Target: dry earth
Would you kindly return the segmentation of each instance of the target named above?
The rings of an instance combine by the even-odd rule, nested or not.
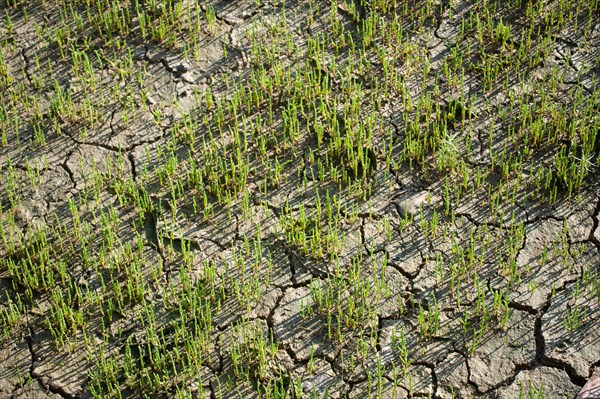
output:
[[[509,67],[487,88],[479,67],[490,57],[499,68],[517,58],[520,30],[530,24],[523,8],[502,0],[490,21],[504,21],[513,35],[500,47],[457,38],[465,21],[486,7],[475,1],[425,2],[389,1],[390,10],[380,11],[349,1],[189,1],[139,2],[146,8],[157,2],[153,24],[161,24],[160,13],[177,4],[198,10],[196,38],[181,30],[176,43],[141,37],[135,16],[132,33],[120,35],[122,44],[104,43],[94,29],[73,30],[60,42],[60,28],[77,22],[64,16],[86,8],[86,1],[5,1],[0,4],[0,35],[2,110],[0,241],[0,398],[210,397],[449,398],[573,398],[600,365],[600,193],[596,158],[587,161],[584,182],[570,194],[559,184],[556,196],[533,183],[539,170],[550,170],[563,142],[581,143],[583,125],[599,127],[600,17],[575,9],[566,25],[536,22],[531,53],[542,52],[541,61],[515,70]],[[368,142],[359,143],[372,161],[362,181],[338,183],[329,168],[328,126],[337,126],[316,113],[327,107],[353,130],[372,124]],[[446,126],[448,134],[419,160],[407,156],[411,120],[425,130],[456,97],[470,104],[471,111]],[[547,129],[555,129],[529,148],[511,137],[511,128],[528,119],[511,98],[527,99]],[[391,27],[381,25],[370,34],[364,23],[376,13],[402,27],[401,42],[390,43]],[[288,98],[308,87],[302,111],[289,106]],[[443,72],[459,51],[466,57],[455,73]],[[364,50],[352,53],[345,39],[333,29],[341,29]],[[288,112],[298,112],[299,134],[293,138]],[[568,116],[565,126],[549,126],[560,111]],[[582,166],[585,153],[567,153],[569,161]],[[550,12],[560,1],[541,2],[540,15]],[[134,14],[134,2],[123,1],[117,10]],[[310,46],[323,46],[323,60],[315,59]],[[570,107],[579,101],[591,109],[578,114]],[[472,54],[457,45],[463,40],[475,43]],[[249,87],[262,88],[262,97],[252,98]],[[193,185],[195,164],[204,182]],[[168,28],[189,25],[188,16]],[[314,133],[325,125],[323,143]],[[426,100],[442,106],[427,111]],[[451,154],[454,164],[439,164]],[[303,244],[303,234],[317,245]],[[534,134],[526,122],[520,130]]]

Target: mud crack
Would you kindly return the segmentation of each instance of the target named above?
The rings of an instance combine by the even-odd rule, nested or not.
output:
[[[129,160],[133,178],[134,181],[136,181],[137,177],[137,173],[135,164],[135,160],[134,155],[130,152],[128,155],[128,160]]]
[[[599,252],[600,250],[600,241],[599,237],[596,237],[595,233],[599,228],[600,220],[599,222],[600,212],[600,199],[599,199],[593,212],[592,218],[593,220],[593,224],[592,228],[588,237],[588,241],[592,242],[597,248]]]
[[[29,73],[30,63],[28,56],[27,58],[26,52],[24,47],[23,47],[20,52],[23,59],[25,63],[25,68],[24,66],[23,70],[28,81],[31,86],[33,87],[33,81],[30,71]]]
[[[577,374],[577,372],[573,366],[563,361],[551,358],[546,355],[546,344],[542,328],[542,317],[547,311],[551,305],[553,296],[557,293],[565,290],[567,285],[576,281],[572,279],[564,282],[562,286],[556,289],[554,293],[549,293],[546,303],[538,313],[534,323],[534,336],[536,349],[536,353],[533,365],[541,365],[564,370],[572,383],[579,386],[583,386],[585,383],[585,378]]]
[[[73,185],[73,188],[76,189],[77,185],[73,172],[69,167],[67,163],[71,156],[72,156],[73,152],[70,152],[66,157],[64,162],[58,165],[68,174],[69,178]]]

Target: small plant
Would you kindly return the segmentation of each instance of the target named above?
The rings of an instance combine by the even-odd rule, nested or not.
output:
[[[410,358],[410,352],[407,346],[404,330],[401,329],[398,333],[395,329],[392,332],[392,348],[398,352],[399,359],[404,373],[405,373],[412,362]]]
[[[418,305],[419,312],[417,316],[417,320],[418,324],[419,332],[422,338],[430,338],[434,337],[438,333],[440,326],[440,312],[435,295],[433,298],[433,303],[427,310],[423,308],[421,304]]]

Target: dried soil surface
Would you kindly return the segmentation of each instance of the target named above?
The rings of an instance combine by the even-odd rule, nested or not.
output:
[[[591,128],[600,136],[600,16],[573,9],[566,24],[548,22],[561,1],[539,2],[539,17],[525,15],[526,2],[497,1],[497,11],[485,20],[481,1],[388,1],[377,9],[358,1],[139,1],[140,7],[154,10],[145,30],[167,28],[165,40],[142,36],[133,1],[93,6],[90,15],[131,14],[131,32],[123,34],[108,24],[96,30],[67,16],[85,9],[86,1],[1,1],[0,6],[0,89],[2,96],[0,159],[0,398],[220,398],[249,397],[410,398],[574,398],[600,364],[600,193],[597,151],[591,159],[574,150]],[[586,176],[570,194],[555,166],[569,141],[568,160]],[[410,157],[414,135],[433,129],[443,116],[446,134],[435,144],[422,140],[423,156]],[[528,53],[540,61],[512,68],[531,21],[534,28]],[[481,39],[476,37],[475,14],[492,26]],[[174,22],[161,18],[169,7],[180,7],[184,16]],[[453,99],[469,104],[470,110],[450,117]],[[493,40],[499,21],[510,28],[510,38]],[[369,131],[368,140],[350,143],[351,131]],[[546,135],[526,146],[537,122]],[[336,135],[350,147],[337,154],[333,148]],[[499,67],[498,77],[487,82],[485,69]],[[352,167],[350,149],[366,155]],[[113,32],[114,40],[105,43],[98,32]],[[335,174],[351,175],[344,183]],[[532,106],[527,111],[514,98]],[[289,102],[300,97],[298,109]]]

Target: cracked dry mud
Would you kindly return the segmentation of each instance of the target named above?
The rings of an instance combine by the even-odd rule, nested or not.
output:
[[[0,399],[33,398],[414,398],[574,398],[594,372],[600,372],[600,131],[600,10],[594,1],[283,1],[51,1],[3,0],[0,4],[0,318]]]

